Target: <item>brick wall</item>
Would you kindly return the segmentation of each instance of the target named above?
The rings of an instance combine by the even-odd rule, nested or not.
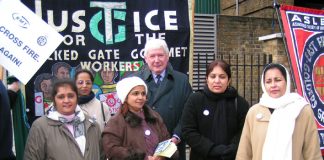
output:
[[[238,8],[239,14],[239,16],[260,17],[261,18],[272,18],[274,12],[273,5],[273,0],[238,0],[239,2]],[[236,14],[236,0],[224,0],[220,1],[220,12],[222,15],[226,15],[235,16]],[[294,0],[278,0],[278,3],[281,4],[293,5],[294,4]]]
[[[222,55],[223,59],[231,64],[233,76],[232,79],[232,85],[239,90],[240,95],[244,96],[251,104],[257,103],[261,94],[260,80],[260,75],[263,69],[263,65],[267,63],[263,55],[272,55],[272,62],[284,63],[288,67],[288,60],[285,52],[283,43],[281,38],[277,38],[272,40],[259,41],[259,37],[279,32],[278,24],[271,19],[265,18],[242,17],[238,16],[230,16],[218,15],[217,20],[217,33],[216,37],[217,47],[216,55]],[[276,24],[272,28],[272,23]]]
[[[273,28],[271,23],[273,23],[272,19],[256,18],[247,17],[231,16],[224,16],[220,15],[217,19],[218,20],[217,25],[217,45],[218,53],[222,54],[225,53],[259,53],[264,52],[261,47],[262,43],[258,39],[258,37],[278,32],[278,26],[275,24]]]

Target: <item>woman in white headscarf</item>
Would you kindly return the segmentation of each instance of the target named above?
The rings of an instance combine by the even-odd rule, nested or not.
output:
[[[297,93],[290,93],[290,78],[289,74],[284,66],[280,64],[273,64],[273,63],[266,66],[261,77],[261,82],[263,93],[259,103],[250,108],[246,118],[236,158],[236,160],[322,160],[319,143],[318,133],[312,109],[306,100]]]

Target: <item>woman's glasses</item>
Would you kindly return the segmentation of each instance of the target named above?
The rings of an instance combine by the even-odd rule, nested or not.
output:
[[[83,84],[88,85],[92,85],[92,82],[89,80],[84,81],[86,80],[80,80],[76,82],[78,83],[76,84],[81,85],[85,85]]]

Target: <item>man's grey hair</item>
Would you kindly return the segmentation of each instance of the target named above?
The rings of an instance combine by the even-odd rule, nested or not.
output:
[[[148,53],[148,51],[154,49],[158,49],[162,47],[166,55],[167,54],[168,56],[169,52],[169,49],[165,41],[166,40],[158,39],[151,39],[147,41],[145,45],[144,52],[144,57],[146,57]]]

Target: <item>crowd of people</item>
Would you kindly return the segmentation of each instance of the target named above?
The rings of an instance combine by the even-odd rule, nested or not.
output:
[[[81,69],[76,72],[72,81],[69,77],[48,82],[50,83],[41,82],[35,87],[41,90],[47,90],[45,97],[54,101],[49,105],[45,115],[34,121],[28,135],[24,148],[23,159],[30,160],[57,159],[78,159],[97,160],[101,159],[118,160],[163,160],[167,159],[186,160],[186,143],[190,148],[189,160],[322,160],[317,129],[312,109],[307,101],[296,93],[292,93],[290,87],[290,74],[283,65],[272,63],[265,66],[261,79],[261,85],[263,93],[258,103],[252,106],[245,100],[231,84],[231,72],[230,65],[222,60],[215,60],[206,67],[205,85],[202,91],[193,92],[188,77],[184,74],[173,69],[169,59],[169,50],[165,41],[160,39],[151,39],[145,44],[144,55],[145,64],[140,71],[128,75],[117,82],[116,89],[118,97],[122,104],[117,113],[112,116],[107,105],[99,101],[92,90],[93,88],[94,77],[91,71]],[[2,119],[0,126],[0,159],[15,159],[12,149],[12,135],[10,109],[11,100],[5,87],[0,80],[0,112]],[[169,157],[154,154],[159,143],[168,140],[177,146],[177,151]],[[55,68],[56,74],[66,75],[63,69]],[[16,92],[20,89],[13,86],[10,90]]]

